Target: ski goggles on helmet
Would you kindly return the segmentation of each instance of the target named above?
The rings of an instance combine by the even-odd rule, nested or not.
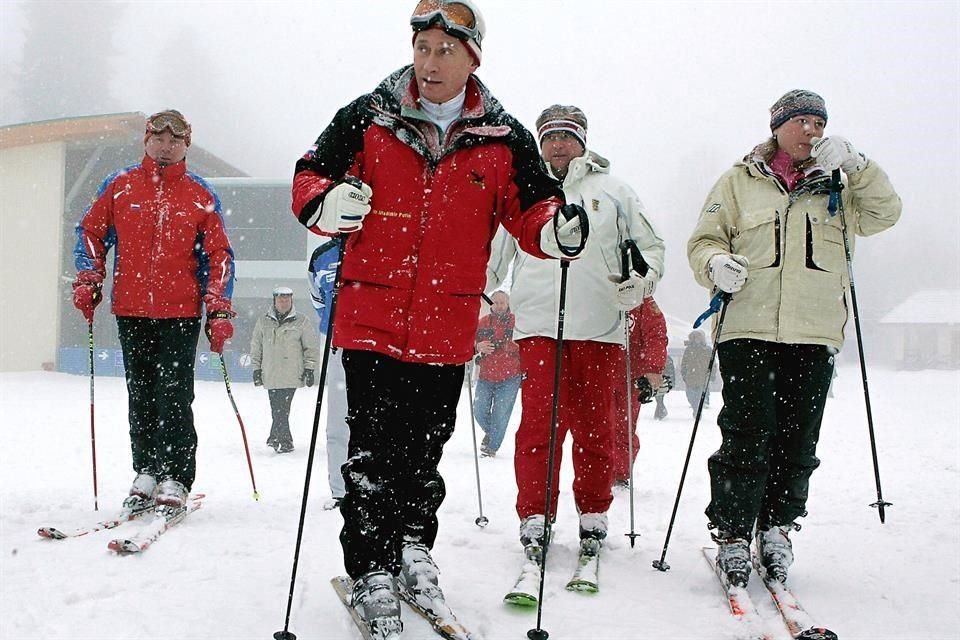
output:
[[[411,25],[415,31],[421,31],[438,25],[447,33],[461,39],[468,40],[473,39],[480,47],[482,38],[475,14],[471,8],[462,2],[443,0],[421,0],[417,5],[410,20]]]
[[[191,132],[191,128],[189,124],[179,112],[171,110],[160,112],[151,116],[147,119],[146,128],[148,133],[161,133],[165,130],[169,129],[173,135],[179,138],[186,138]]]

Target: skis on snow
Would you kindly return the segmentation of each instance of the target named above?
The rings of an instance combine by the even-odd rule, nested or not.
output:
[[[715,559],[716,549],[705,546],[702,550],[705,559],[717,577],[726,596],[731,615],[738,620],[748,633],[751,640],[774,640],[773,636],[760,631],[763,620],[745,587],[741,587],[730,584],[724,573],[718,566]]]
[[[511,590],[504,597],[504,602],[511,605],[523,607],[537,606],[542,566],[542,555],[540,546],[532,545],[525,549],[525,561],[520,574]],[[581,539],[577,560],[577,564],[572,576],[566,585],[566,590],[586,593],[596,593],[599,589],[598,573],[601,542],[593,538]]]
[[[525,560],[520,573],[512,588],[504,597],[504,603],[522,607],[532,607],[537,606],[542,567],[542,550],[539,545],[533,544],[525,547]]]
[[[801,605],[791,590],[783,583],[768,575],[764,566],[759,561],[755,555],[752,561],[757,572],[779,612],[788,630],[795,640],[838,640],[837,634],[830,630],[823,627],[816,626],[812,618]]]
[[[477,640],[477,637],[471,634],[458,620],[443,600],[434,600],[434,610],[424,608],[404,585],[399,584],[399,593],[402,600],[407,603],[409,607],[430,623],[431,626],[438,635],[448,640]]]
[[[49,526],[41,527],[37,530],[38,535],[44,538],[55,540],[59,540],[76,537],[81,537],[96,532],[115,528],[125,523],[153,512],[152,509],[134,512],[123,510],[114,518],[100,521],[91,525],[78,527],[71,530]]]
[[[425,619],[439,636],[448,640],[478,640],[477,636],[470,633],[458,620],[446,604],[439,600],[435,602],[437,611],[428,610],[421,606],[407,589],[399,584],[399,594],[401,598],[412,610]],[[352,590],[353,582],[348,576],[338,576],[331,579],[331,583],[341,602],[350,613],[352,618],[364,640],[393,640],[401,638],[400,632],[390,633],[384,635],[376,632],[361,618],[352,603]]]
[[[113,518],[102,520],[93,524],[76,527],[72,529],[50,526],[45,526],[38,528],[37,532],[40,537],[53,540],[60,540],[85,536],[96,532],[113,529],[133,520],[138,520],[148,515],[152,515],[156,512],[152,500],[147,508],[133,508],[125,507]],[[191,495],[190,500],[200,501],[206,496],[202,492]]]
[[[598,574],[601,543],[597,539],[588,537],[581,539],[578,555],[578,563],[573,575],[566,585],[566,590],[590,593],[596,593],[599,589]]]
[[[815,626],[811,617],[802,607],[790,589],[780,582],[768,576],[755,556],[753,562],[760,578],[776,606],[784,624],[795,640],[838,640],[837,634],[823,627]],[[750,635],[751,640],[773,640],[773,636],[760,630],[763,624],[763,619],[752,600],[746,588],[730,585],[715,561],[716,548],[705,547],[702,554],[717,576],[727,598],[732,616],[739,620]]]
[[[155,509],[153,517],[129,537],[123,537],[112,539],[106,547],[120,555],[126,555],[145,551],[173,526],[181,522],[189,514],[201,507],[203,501],[198,497],[193,497],[184,507],[176,508],[161,506]]]

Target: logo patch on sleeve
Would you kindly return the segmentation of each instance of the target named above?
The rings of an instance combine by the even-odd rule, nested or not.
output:
[[[720,203],[712,203],[705,211],[705,213],[711,213],[711,214],[719,212],[721,205]]]

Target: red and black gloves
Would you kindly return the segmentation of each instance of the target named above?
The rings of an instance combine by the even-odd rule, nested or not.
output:
[[[207,319],[205,329],[205,333],[210,343],[210,350],[222,355],[225,342],[233,336],[234,331],[231,319],[235,315],[231,309],[231,304],[229,300],[219,299],[207,294],[205,301],[207,312]]]
[[[103,277],[100,273],[90,270],[85,270],[77,273],[73,286],[73,304],[82,314],[88,323],[92,323],[95,309],[102,300],[102,285]]]

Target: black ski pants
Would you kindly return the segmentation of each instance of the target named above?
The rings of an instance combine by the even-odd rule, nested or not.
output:
[[[268,444],[274,443],[292,446],[292,436],[289,424],[289,415],[296,388],[284,388],[280,389],[268,389],[268,395],[271,407],[272,423]]]
[[[755,522],[761,525],[785,525],[804,515],[809,486],[809,478],[820,462],[815,454],[828,390],[834,366],[834,358],[830,348],[821,345],[787,344],[755,340],[737,339],[720,343],[718,350],[723,386],[722,396],[724,403],[717,420],[723,437],[721,447],[708,460],[711,482],[711,501],[706,512],[712,526],[735,536],[749,539]]]
[[[348,460],[342,468],[347,490],[340,508],[345,523],[340,535],[346,571],[352,579],[374,570],[386,570],[397,576],[400,570],[402,545],[406,541],[419,542],[432,549],[438,530],[437,511],[445,496],[445,485],[437,469],[444,445],[453,434],[457,407],[464,379],[464,366],[406,363],[379,353],[344,349],[342,357],[346,382],[349,432]]]
[[[119,338],[123,355],[128,398],[128,409],[133,467],[135,472],[153,475],[159,481],[171,479],[181,482],[189,492],[195,479],[197,437],[193,421],[192,404],[194,397],[194,364],[200,328],[200,318],[156,319],[117,316]]]

